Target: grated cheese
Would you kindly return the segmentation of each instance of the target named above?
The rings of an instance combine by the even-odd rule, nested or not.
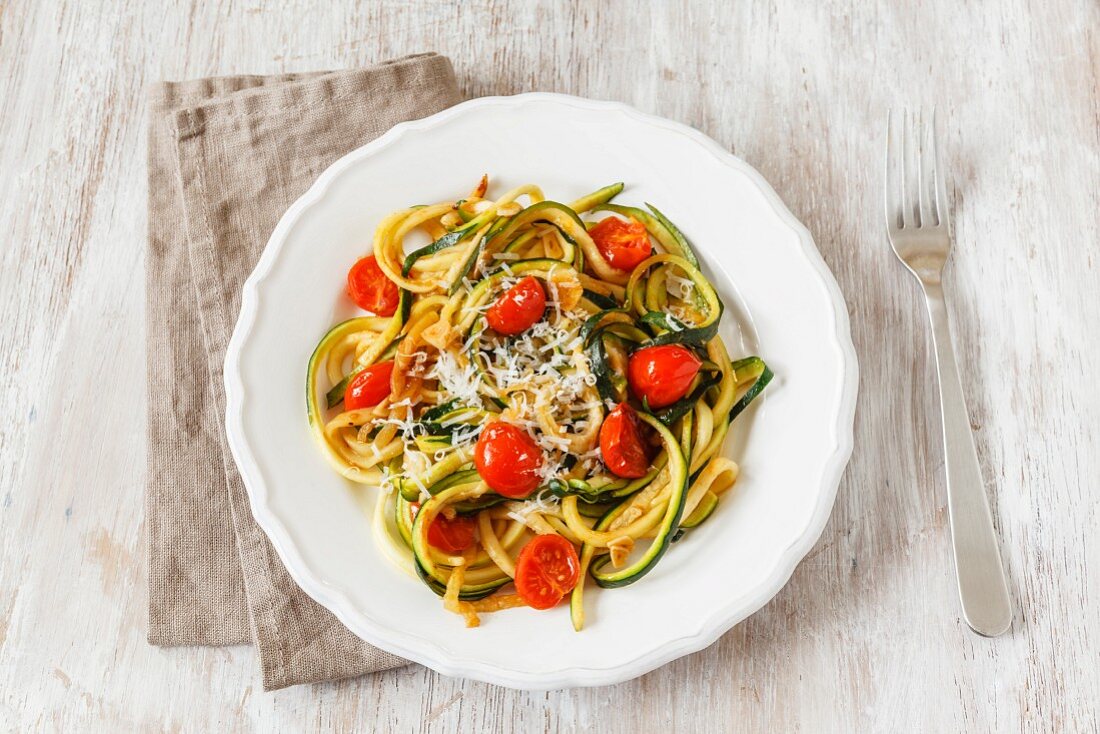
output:
[[[681,298],[683,300],[690,298],[695,288],[694,282],[689,279],[683,278],[670,272],[666,277],[666,292],[670,295]]]
[[[464,368],[459,366],[456,358],[449,352],[441,352],[428,376],[438,380],[443,389],[472,407],[481,407],[482,403],[479,389],[480,381],[475,366],[471,364]]]

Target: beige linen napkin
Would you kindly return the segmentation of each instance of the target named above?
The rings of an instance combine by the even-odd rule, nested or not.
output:
[[[218,645],[254,642],[258,647],[265,689],[352,676],[400,665],[406,662],[362,642],[295,585],[251,515],[246,492],[229,453],[222,428],[225,405],[222,374],[225,351],[238,314],[241,288],[283,212],[340,156],[378,137],[397,123],[430,115],[461,100],[449,60],[436,54],[422,54],[359,70],[299,75],[227,77],[156,85],[151,91],[149,142],[149,239],[147,259],[147,328],[149,391],[149,476],[146,501],[150,568],[149,639],[155,645]]]

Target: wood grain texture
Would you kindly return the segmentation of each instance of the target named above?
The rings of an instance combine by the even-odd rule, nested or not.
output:
[[[1097,263],[1100,234],[1100,10],[1091,0],[891,3],[508,3],[488,1],[354,3],[19,0],[0,4],[0,548],[0,728],[27,731],[82,727],[103,730],[647,731],[672,724],[674,731],[1093,731],[1100,727],[1096,692],[1100,689],[1100,509],[1094,481],[1100,473],[1100,362]],[[145,644],[142,502],[144,459],[143,243],[145,232],[144,84],[161,79],[349,67],[429,48],[451,56],[468,96],[540,90],[619,100],[699,128],[758,168],[811,231],[846,295],[862,371],[855,452],[822,539],[773,602],[708,649],[616,687],[528,694],[442,677],[416,666],[352,681],[262,694],[251,648],[158,650]],[[956,342],[981,462],[991,493],[1018,616],[1009,636],[979,639],[962,623],[953,586],[929,337],[918,289],[886,247],[880,213],[880,170],[886,109],[938,103],[953,181],[957,245],[948,277]]]

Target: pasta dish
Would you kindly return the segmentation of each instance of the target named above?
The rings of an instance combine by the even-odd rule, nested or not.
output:
[[[540,187],[526,184],[489,199],[487,177],[459,200],[412,206],[385,216],[375,232],[372,252],[354,264],[348,274],[348,296],[368,314],[339,323],[323,336],[307,364],[307,408],[312,434],[333,468],[352,482],[381,487],[374,525],[379,541],[473,627],[482,613],[520,606],[547,610],[568,597],[573,627],[583,628],[585,578],[604,588],[624,587],[646,576],[674,543],[712,516],[722,495],[737,480],[739,465],[720,453],[732,422],[766,386],[773,375],[758,356],[731,359],[717,329],[725,307],[682,233],[653,205],[644,209],[612,203],[624,184],[609,185],[568,204],[546,199]],[[406,253],[408,239],[425,236],[429,243]]]

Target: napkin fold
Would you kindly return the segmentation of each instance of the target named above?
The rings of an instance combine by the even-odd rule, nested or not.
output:
[[[239,311],[241,289],[282,214],[336,158],[378,137],[399,122],[425,117],[459,102],[460,96],[450,61],[436,54],[421,54],[358,70],[265,76],[236,76],[157,84],[150,90],[149,149],[149,227],[146,266],[149,441],[146,506],[149,564],[149,641],[157,645],[226,645],[252,642],[258,647],[265,689],[344,678],[402,665],[407,662],[364,643],[297,587],[252,516],[246,492],[230,454],[223,430],[225,402],[222,374],[226,348]]]

